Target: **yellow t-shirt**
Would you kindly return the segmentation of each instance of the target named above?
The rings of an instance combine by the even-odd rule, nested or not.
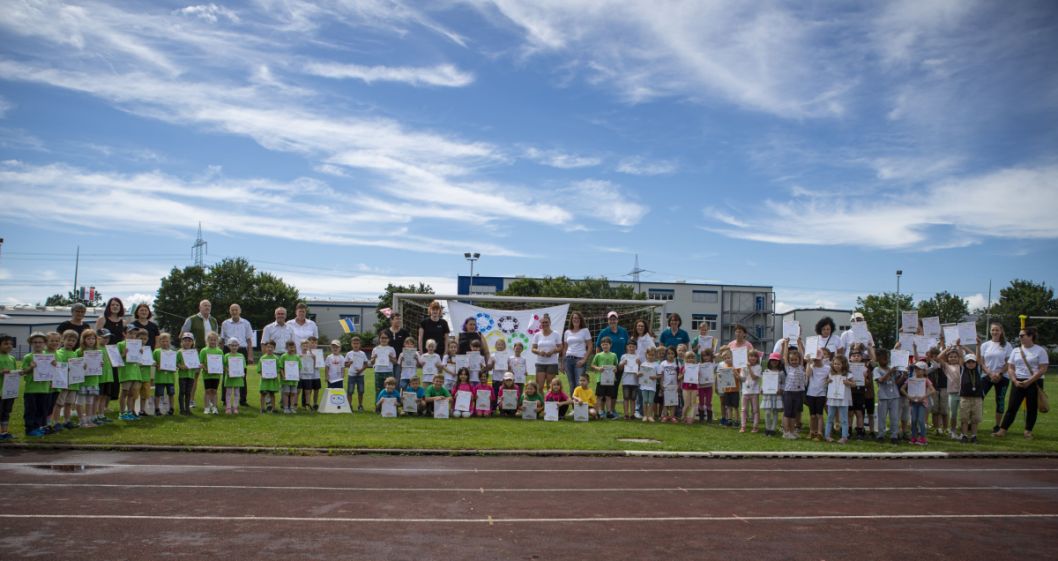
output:
[[[591,407],[595,407],[596,403],[596,397],[594,392],[591,388],[585,389],[578,385],[573,392],[573,397],[578,399],[582,402],[587,404]]]

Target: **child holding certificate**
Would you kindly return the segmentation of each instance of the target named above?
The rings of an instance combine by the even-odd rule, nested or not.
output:
[[[586,404],[588,407],[589,417],[592,419],[598,419],[598,412],[596,409],[596,404],[597,400],[595,394],[590,388],[590,379],[588,373],[580,374],[579,381],[579,385],[573,390],[572,401],[575,404]]]
[[[395,378],[391,376],[384,379],[384,388],[377,394],[375,407],[377,412],[383,413],[383,406],[386,400],[392,399],[394,404],[400,405],[400,395],[397,389],[397,383]]]
[[[515,383],[514,375],[510,372],[505,372],[503,376],[497,395],[499,406],[499,414],[506,416],[514,416],[517,410],[518,403],[521,396],[521,389]]]
[[[720,363],[718,367],[718,371],[722,369],[734,370],[735,374],[730,380],[725,380],[725,382],[731,382],[726,385],[722,385],[718,384],[718,388],[722,391],[722,416],[720,422],[721,426],[733,426],[738,418],[740,395],[740,388],[741,376],[738,375],[741,369],[733,369],[732,358],[732,352],[730,347],[724,347],[720,355]]]
[[[831,362],[831,369],[827,393],[827,408],[828,414],[824,429],[824,437],[827,442],[833,442],[831,434],[836,415],[840,420],[841,430],[841,438],[839,442],[843,444],[847,443],[849,430],[848,415],[848,410],[852,400],[852,388],[854,384],[849,368],[848,358],[841,354],[836,354]]]
[[[98,332],[92,329],[85,329],[81,334],[78,356],[85,359],[86,375],[85,382],[82,386],[81,396],[86,398],[86,414],[97,426],[111,422],[105,415],[105,399],[102,395],[101,387],[104,379],[113,376],[108,356],[104,349],[104,331],[109,338],[109,331],[102,329]]]
[[[496,402],[496,394],[493,386],[489,383],[487,373],[481,373],[479,380],[473,387],[474,397],[474,415],[488,417],[495,408]],[[471,371],[471,380],[473,380],[473,371]]]
[[[468,368],[460,368],[457,373],[453,391],[455,398],[453,414],[456,418],[469,418],[472,413],[473,407],[474,385],[470,383],[469,372]]]
[[[56,423],[61,423],[64,428],[71,429],[79,426],[90,427],[95,426],[83,414],[83,410],[79,412],[80,425],[72,421],[72,412],[76,410],[81,383],[70,383],[67,378],[67,387],[58,392],[53,414]],[[73,330],[67,330],[61,335],[62,345],[56,352],[56,361],[69,373],[69,361],[77,358],[77,346],[79,342],[79,337],[77,332]]]
[[[684,361],[681,384],[683,396],[684,404],[682,415],[685,424],[693,424],[698,410],[697,400],[699,393],[700,367],[696,353],[690,351],[684,353]]]
[[[713,395],[714,391],[716,363],[714,361],[714,350],[711,348],[703,348],[699,353],[698,417],[700,421],[711,423],[713,419]]]
[[[155,409],[155,415],[167,414],[173,415],[172,399],[174,395],[174,387],[177,368],[176,358],[177,354],[171,347],[171,337],[169,333],[163,332],[156,337],[156,348],[153,353],[156,366],[154,385]]]
[[[205,395],[204,394],[203,414],[219,414],[217,407],[217,394],[224,371],[224,351],[219,347],[220,339],[219,334],[211,331],[206,337],[207,346],[199,352],[200,369],[203,373],[202,377]]]
[[[120,393],[119,398],[119,408],[121,412],[119,419],[125,421],[134,421],[140,419],[135,413],[135,401],[139,393],[141,381],[140,362],[139,355],[146,337],[146,331],[144,331],[144,340],[139,339],[139,330],[130,325],[126,332],[127,339],[118,343],[117,347],[124,364],[119,370]]]
[[[571,398],[562,390],[561,380],[556,378],[551,381],[550,391],[545,396],[544,402],[557,402],[559,411],[559,420],[565,417],[572,402]],[[645,402],[643,407],[646,407]]]
[[[424,402],[426,403],[425,414],[430,416],[434,416],[434,408],[436,404],[439,407],[443,406],[436,403],[440,401],[446,401],[451,402],[451,394],[449,390],[444,387],[444,377],[440,374],[435,374],[431,385],[425,389],[424,396]]]
[[[541,415],[544,408],[544,401],[538,390],[537,386],[535,382],[527,382],[524,393],[520,398],[517,414],[523,418],[529,418],[536,419]],[[527,415],[526,410],[530,409],[534,412],[530,415]]]
[[[509,370],[514,376],[515,385],[518,387],[520,392],[524,392],[526,383],[527,367],[526,359],[522,356],[525,346],[520,342],[516,342],[513,346],[514,355],[508,359]]]
[[[365,390],[365,383],[364,372],[368,365],[368,359],[365,353],[361,349],[362,342],[359,336],[353,336],[350,342],[352,348],[345,356],[345,365],[348,369],[347,391],[346,389],[347,400],[351,408],[352,400],[352,396],[355,388],[358,400],[358,411],[363,412],[363,402]]]
[[[651,423],[655,422],[654,413],[654,406],[657,388],[657,380],[659,376],[657,371],[656,352],[654,347],[650,347],[645,350],[644,356],[645,360],[640,364],[638,377],[639,387],[639,394],[642,399],[642,421]]]
[[[927,445],[926,430],[926,424],[927,404],[929,400],[936,392],[932,383],[927,377],[928,364],[922,360],[914,364],[914,375],[907,380],[901,388],[901,393],[909,399],[911,410],[911,443],[915,445]]]
[[[332,340],[330,344],[331,353],[325,358],[325,373],[327,377],[327,385],[328,389],[342,389],[344,380],[345,357],[341,353],[341,342],[338,340]]]
[[[782,391],[786,376],[782,354],[778,352],[771,352],[765,370],[762,376],[762,389],[761,408],[764,414],[765,426],[764,436],[776,436],[778,421],[783,412]],[[784,429],[784,439],[787,434]]]
[[[376,392],[380,391],[384,385],[385,379],[391,376],[394,370],[394,364],[396,360],[396,352],[389,344],[389,337],[384,331],[378,335],[379,343],[372,351],[370,364],[374,371],[375,386],[374,387]]]
[[[616,373],[617,357],[615,353],[611,352],[611,339],[605,335],[600,342],[600,351],[592,357],[591,370],[599,373],[600,377],[595,392],[601,402],[600,410],[602,415],[612,419],[618,418],[615,411],[615,404],[617,396],[617,384]]]
[[[402,407],[404,415],[417,415],[421,416],[425,414],[425,388],[421,387],[418,376],[408,379],[408,386],[402,389],[401,393]]]
[[[14,403],[18,395],[18,386],[20,373],[15,360],[11,354],[14,344],[14,338],[6,334],[0,334],[0,376],[4,383],[4,393],[0,401],[0,442],[6,442],[14,439],[9,430],[9,422]],[[12,392],[8,387],[9,379],[14,387]]]
[[[293,340],[288,340],[285,344],[285,353],[280,356],[279,361],[279,375],[282,376],[281,389],[281,401],[284,414],[296,414],[296,403],[301,366],[300,357],[297,351],[297,343]],[[293,372],[288,372],[288,365],[292,368]]]
[[[747,354],[748,366],[742,369],[742,407],[740,419],[740,433],[745,433],[748,422],[752,420],[752,432],[757,434],[759,423],[759,404],[761,389],[761,379],[760,352],[751,349]]]
[[[400,380],[399,384],[402,389],[406,387],[410,384],[410,379],[418,377],[418,368],[420,365],[420,360],[416,345],[416,341],[413,338],[409,337],[405,339],[399,359],[400,365]]]
[[[54,356],[46,352],[47,336],[41,332],[33,332],[28,339],[31,349],[31,353],[25,355],[22,360],[22,375],[26,377],[23,393],[24,406],[23,410],[25,431],[27,436],[34,437],[42,437],[53,432],[47,430],[48,419],[51,412],[51,389],[49,372],[56,364]]]
[[[278,413],[278,408],[275,407],[275,397],[281,386],[279,376],[282,361],[274,354],[275,346],[275,341],[270,340],[263,343],[262,348],[263,355],[257,360],[260,367],[261,380],[259,386],[260,402],[259,400],[260,413]]]
[[[245,366],[244,357],[239,353],[240,341],[235,338],[230,338],[227,343],[229,352],[224,355],[224,375],[223,382],[226,399],[226,415],[237,415],[240,395],[240,388],[245,387]]]
[[[190,403],[193,396],[194,381],[198,374],[200,369],[188,363],[188,358],[196,358],[194,334],[186,332],[181,335],[181,350],[178,354],[178,400],[181,414],[185,416],[192,415]]]
[[[666,403],[665,395],[667,391],[679,392],[679,375],[680,365],[677,359],[677,350],[672,347],[663,347],[658,349],[658,356],[661,357],[663,352],[664,358],[661,362],[658,369],[661,387],[655,395],[655,405],[662,411],[661,422],[677,423],[676,412],[678,401]]]
[[[632,420],[639,389],[639,360],[636,354],[637,344],[631,341],[627,343],[625,352],[622,356],[619,365],[619,369],[621,376],[621,384],[623,403],[623,414],[625,420]]]
[[[890,365],[890,354],[888,350],[882,349],[875,352],[877,365],[873,370],[873,378],[877,386],[877,407],[878,411],[877,426],[877,441],[883,443],[888,422],[891,444],[898,444],[900,432],[900,395],[897,380],[899,372],[896,368]]]
[[[458,344],[455,340],[449,340],[446,346],[445,354],[442,358],[442,373],[444,377],[444,387],[454,393],[455,389],[458,368],[457,364]]]

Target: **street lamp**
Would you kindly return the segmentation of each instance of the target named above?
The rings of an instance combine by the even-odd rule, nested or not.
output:
[[[465,258],[470,264],[470,281],[468,287],[468,295],[472,295],[472,291],[474,279],[474,262],[480,258],[480,253],[474,252],[467,252],[463,254]]]
[[[896,325],[896,334],[895,332],[896,341],[899,341],[900,337],[900,319],[901,314],[900,305],[900,281],[902,274],[902,270],[896,270],[896,277],[897,286],[896,293],[896,317],[895,321]]]

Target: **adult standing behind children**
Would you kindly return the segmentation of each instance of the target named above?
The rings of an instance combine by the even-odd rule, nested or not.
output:
[[[277,307],[274,312],[275,321],[265,326],[262,332],[261,341],[266,342],[270,341],[274,342],[276,349],[286,349],[286,343],[289,341],[295,341],[295,333],[287,321],[287,310],[283,307]]]
[[[426,353],[426,342],[429,340],[434,340],[439,348],[444,348],[450,332],[449,323],[442,318],[443,309],[438,301],[434,300],[429,304],[428,309],[429,316],[421,321],[418,330],[418,348],[420,353]]]
[[[134,307],[133,318],[130,324],[134,327],[145,330],[148,338],[147,343],[152,349],[156,348],[156,338],[161,332],[159,327],[156,323],[152,321],[153,314],[148,304],[144,303],[140,303]]]
[[[84,318],[86,314],[86,306],[79,302],[72,305],[70,309],[71,318],[60,323],[56,331],[60,333],[64,333],[69,330],[77,332],[79,337],[83,331],[89,327],[88,324],[84,323]]]
[[[195,338],[195,348],[200,350],[206,346],[206,336],[210,333],[219,333],[219,325],[216,319],[211,316],[211,302],[208,300],[202,300],[199,304],[199,309],[197,313],[187,318],[181,328],[181,332],[189,332],[193,334]]]
[[[473,341],[479,341],[481,348],[481,352],[487,363],[489,356],[489,348],[483,336],[478,331],[475,317],[468,317],[464,322],[461,331],[458,336],[458,354],[467,354],[470,350],[470,346]]]
[[[1045,348],[1036,344],[1037,328],[1027,327],[1019,331],[1020,346],[1013,349],[1008,360],[1008,374],[1012,384],[1009,402],[999,431],[995,432],[992,436],[1003,437],[1014,421],[1023,401],[1026,401],[1026,417],[1024,434],[1025,438],[1031,438],[1038,411],[1038,393],[1042,385],[1042,379],[1049,365],[1049,357]]]
[[[873,348],[875,344],[873,336],[868,329],[867,334],[867,341],[857,341],[854,328],[850,329],[840,334],[840,349],[842,349],[846,357],[850,356],[852,344],[857,342],[865,344],[869,348]],[[864,315],[860,312],[856,312],[851,315],[850,320],[853,324],[866,322]]]
[[[562,352],[564,368],[569,384],[569,388],[576,388],[579,384],[579,379],[586,371],[587,365],[593,352],[593,345],[590,330],[586,327],[583,315],[578,311],[572,311],[569,318],[569,327],[563,334]]]
[[[611,352],[615,353],[619,361],[624,353],[629,340],[629,335],[627,330],[618,324],[619,316],[616,311],[609,311],[607,315],[607,326],[601,330],[597,334],[595,342],[595,348],[601,348],[601,342],[604,337],[609,337],[611,341]]]
[[[383,329],[381,333],[386,333],[390,345],[398,356],[403,352],[404,344],[405,340],[410,336],[409,332],[403,328],[401,315],[394,311],[390,316],[390,327]]]
[[[254,351],[253,330],[249,321],[241,317],[241,306],[233,302],[229,307],[229,313],[230,317],[222,322],[220,330],[221,340],[226,342],[234,338],[240,342],[238,352],[246,358],[246,364],[254,364]],[[248,406],[246,383],[238,388],[240,396],[240,405]],[[223,397],[227,407],[227,391]]]
[[[320,338],[317,324],[312,320],[307,317],[308,311],[307,304],[300,302],[296,305],[295,312],[295,318],[289,324],[294,333],[297,346],[298,352],[302,354],[302,343],[310,337]]]
[[[97,332],[101,329],[107,329],[111,335],[107,344],[115,345],[125,339],[125,308],[123,303],[118,297],[112,297],[107,302],[104,314],[97,319],[95,328]],[[101,391],[105,391],[110,401],[118,399],[120,391],[120,385],[118,381],[118,373],[119,367],[111,367],[110,376],[104,375],[101,381]]]
[[[682,317],[676,313],[671,313],[668,318],[668,328],[660,333],[659,340],[662,346],[670,348],[678,347],[679,344],[690,346],[690,340],[689,335],[686,331],[682,329]]]

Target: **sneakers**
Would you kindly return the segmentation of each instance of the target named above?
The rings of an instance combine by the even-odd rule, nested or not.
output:
[[[0,442],[6,442],[14,440],[14,436],[10,433],[0,433]]]
[[[840,444],[847,444],[848,440],[848,438],[842,438],[837,442]]]
[[[898,438],[891,438],[890,441],[891,444],[896,445],[900,444],[900,439]]]
[[[971,444],[977,444],[978,442],[977,436],[975,435],[970,437],[969,442]]]
[[[27,436],[37,438],[43,437],[47,434],[43,428],[38,428],[33,430],[26,433]]]

